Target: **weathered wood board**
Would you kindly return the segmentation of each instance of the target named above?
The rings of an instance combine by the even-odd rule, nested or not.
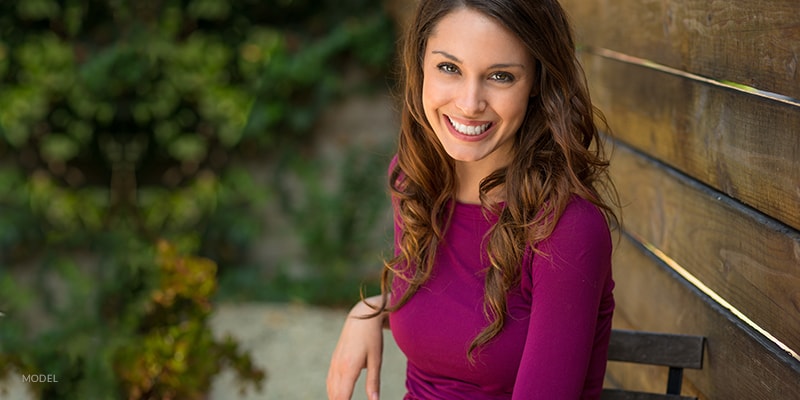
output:
[[[687,72],[722,81],[729,81],[800,99],[800,2],[793,0],[771,0],[765,1],[733,0],[561,0],[570,15],[576,30],[577,40],[583,45],[608,49],[648,60]]]

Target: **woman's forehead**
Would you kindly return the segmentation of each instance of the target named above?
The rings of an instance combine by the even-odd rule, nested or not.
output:
[[[439,54],[448,55],[461,61],[482,62],[509,64],[526,64],[531,62],[527,49],[522,41],[508,29],[495,19],[475,10],[467,8],[461,8],[447,14],[438,21],[427,41],[425,52],[426,57],[435,52]]]

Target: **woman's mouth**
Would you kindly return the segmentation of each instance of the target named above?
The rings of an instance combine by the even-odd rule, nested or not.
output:
[[[459,133],[469,136],[477,136],[482,134],[490,128],[492,124],[491,122],[479,125],[465,125],[453,120],[453,119],[448,116],[446,116],[452,127]]]

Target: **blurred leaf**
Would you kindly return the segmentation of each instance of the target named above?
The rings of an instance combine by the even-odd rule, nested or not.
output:
[[[204,138],[196,134],[183,134],[171,141],[168,148],[171,155],[177,159],[183,161],[200,161],[205,156],[207,149],[207,143]]]
[[[93,132],[92,127],[89,123],[84,120],[73,120],[68,123],[67,128],[67,132],[72,139],[76,140],[79,144],[84,145],[88,145],[93,136]]]
[[[276,30],[263,27],[254,27],[239,48],[239,71],[247,78],[251,80],[257,80],[259,77],[259,73],[273,63],[286,59],[287,53],[285,36],[280,32]]]
[[[165,38],[174,38],[180,31],[183,20],[183,11],[179,6],[172,4],[166,5],[162,8],[161,18],[159,21],[160,32],[164,35]]]
[[[23,1],[19,1],[17,5],[17,11],[19,16],[23,19],[28,19],[33,20],[53,18],[53,17],[57,16],[60,11],[58,3],[54,0],[27,0]]]
[[[68,3],[64,10],[63,17],[66,31],[71,37],[75,37],[81,30],[84,20],[86,7],[75,1]]]
[[[74,83],[75,79],[73,54],[70,46],[51,33],[45,33],[34,37],[20,46],[17,50],[17,59],[20,64],[19,76],[21,81],[30,84],[43,87],[53,91],[61,91],[66,89]]]
[[[180,127],[175,121],[170,119],[171,120],[165,120],[159,121],[156,125],[154,129],[154,134],[157,141],[159,145],[166,147],[173,139],[179,135],[180,131]]]
[[[49,134],[42,139],[41,148],[42,157],[49,162],[62,162],[70,160],[77,155],[80,150],[80,148],[73,138],[64,134]]]
[[[230,6],[228,0],[193,0],[188,7],[188,12],[192,17],[211,20],[221,20],[226,18],[230,11]]]
[[[9,64],[8,53],[8,46],[1,41],[0,42],[0,81],[7,72]]]
[[[39,88],[32,86],[18,86],[16,87],[6,88],[0,92],[0,124],[6,140],[9,144],[15,147],[22,147],[30,139],[32,122],[40,120],[47,114],[47,103],[45,93]]]

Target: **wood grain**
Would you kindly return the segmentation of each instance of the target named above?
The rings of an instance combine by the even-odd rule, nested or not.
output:
[[[589,80],[594,102],[605,114],[615,137],[778,220],[800,230],[800,108],[742,93],[723,89],[640,66],[628,64],[584,53],[582,58]]]
[[[692,274],[761,327],[772,334],[796,352],[800,353],[800,234],[760,215],[680,174],[674,172],[620,144],[613,155],[611,172],[624,207],[622,214],[625,229],[643,242],[650,243]]]
[[[693,397],[674,395],[639,392],[635,392],[616,389],[605,389],[601,395],[600,400],[695,400],[698,398],[691,396]]]
[[[624,237],[618,244],[614,254],[615,296],[617,303],[614,319],[615,328],[702,335],[707,337],[704,365],[701,370],[685,370],[683,395],[696,395],[701,399],[781,399],[790,394],[800,393],[800,362],[781,355],[776,348],[742,325],[731,315],[723,310],[681,279],[630,238]],[[647,368],[609,362],[607,374],[610,380],[626,388],[634,387],[647,391],[663,391],[666,380],[666,368]]]
[[[655,332],[650,332],[616,329],[612,331],[609,347],[609,360],[632,362],[645,364],[660,365],[684,368],[702,368],[702,359],[704,340],[702,336],[680,335]]]
[[[767,0],[763,1],[741,0],[561,0],[562,4],[571,16],[579,44],[614,50],[675,68],[717,80],[730,81],[800,99],[800,2],[793,0]]]

